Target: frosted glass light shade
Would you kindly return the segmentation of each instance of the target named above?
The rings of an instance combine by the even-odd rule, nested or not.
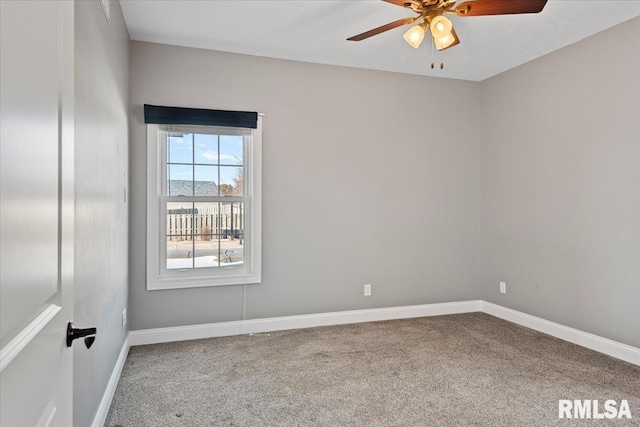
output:
[[[452,28],[449,34],[445,35],[441,37],[433,37],[434,43],[437,50],[441,51],[454,46],[460,43],[460,42],[454,29]]]
[[[416,25],[408,30],[403,36],[403,37],[408,44],[414,48],[418,48],[422,42],[425,36],[425,29],[420,25]]]
[[[453,28],[452,22],[447,18],[441,15],[434,17],[431,21],[430,26],[430,30],[432,35],[434,39],[444,38],[452,32]]]

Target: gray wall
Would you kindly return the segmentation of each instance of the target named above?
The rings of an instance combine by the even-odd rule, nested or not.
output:
[[[481,83],[482,110],[486,133],[483,139],[482,196],[483,299],[640,348],[640,83],[640,17]],[[507,295],[498,294],[499,280],[507,281]]]
[[[242,319],[242,286],[146,291],[145,275],[146,199],[146,140],[141,107],[144,103],[161,105],[259,111],[265,113],[263,160],[263,284],[247,285],[247,319],[354,309],[478,299],[479,295],[479,231],[480,159],[478,83],[459,81],[321,65],[138,42],[131,43],[131,101],[134,114],[131,124],[130,312],[132,330]],[[362,296],[364,283],[373,283],[373,297]]]
[[[127,331],[122,329],[121,312],[127,306],[128,284],[128,205],[123,202],[124,177],[128,165],[129,39],[118,2],[111,2],[111,26],[107,25],[98,1],[76,1],[75,6],[75,74],[76,129],[75,136],[76,217],[75,236],[75,286],[74,323],[80,327],[96,326],[98,330],[97,340],[89,351],[80,341],[74,347],[74,425],[85,427],[91,424],[118,356]]]

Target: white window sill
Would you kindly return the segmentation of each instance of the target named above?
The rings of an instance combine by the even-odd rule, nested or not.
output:
[[[204,287],[210,287],[261,283],[261,276],[254,274],[237,274],[237,275],[198,277],[189,277],[153,278],[147,280],[147,290],[159,290],[178,289]]]

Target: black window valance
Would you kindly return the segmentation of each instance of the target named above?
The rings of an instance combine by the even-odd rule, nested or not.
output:
[[[162,124],[202,125],[250,128],[257,129],[257,122],[258,112],[253,112],[217,110],[191,108],[173,107],[157,106],[144,104],[145,123]]]

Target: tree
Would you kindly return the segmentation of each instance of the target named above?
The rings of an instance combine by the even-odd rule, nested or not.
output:
[[[223,196],[233,196],[234,194],[234,186],[230,184],[221,184],[219,187],[220,194]]]

